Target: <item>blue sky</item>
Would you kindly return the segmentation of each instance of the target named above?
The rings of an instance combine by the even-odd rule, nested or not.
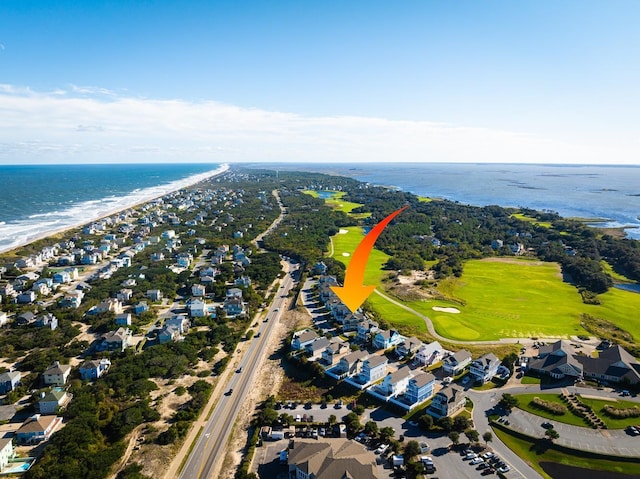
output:
[[[0,163],[175,161],[480,161],[562,163],[638,163],[640,147],[639,36],[640,1],[561,1],[329,1],[59,1],[3,0],[0,4]]]

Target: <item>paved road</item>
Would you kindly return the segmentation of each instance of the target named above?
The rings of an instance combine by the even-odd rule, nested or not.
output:
[[[252,339],[239,364],[243,371],[232,375],[225,388],[226,392],[217,402],[209,419],[197,441],[182,471],[180,477],[184,479],[209,478],[217,477],[217,471],[220,462],[224,457],[225,449],[234,423],[240,410],[242,404],[252,387],[253,379],[259,372],[255,366],[260,363],[274,328],[287,303],[287,295],[294,284],[293,277],[287,273],[266,315],[266,322],[260,323],[258,327],[253,329],[261,335]],[[284,272],[294,271],[299,266],[288,262]],[[229,394],[230,389],[234,391]]]

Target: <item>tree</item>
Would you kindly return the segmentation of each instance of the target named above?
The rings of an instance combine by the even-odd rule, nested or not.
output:
[[[459,442],[459,433],[455,431],[451,431],[448,436],[454,445],[457,445]]]
[[[453,421],[450,416],[443,416],[437,420],[437,425],[441,428],[446,432],[452,431]]]
[[[395,435],[395,430],[391,427],[387,426],[380,429],[380,437],[383,441],[387,441]]]
[[[512,395],[508,393],[504,393],[499,403],[502,407],[508,411],[510,411],[515,407],[518,405],[518,399]]]
[[[488,444],[488,442],[492,442],[493,436],[492,432],[491,431],[487,431],[482,435],[483,439],[485,442],[485,444]]]
[[[354,412],[359,415],[362,415],[365,411],[365,410],[364,406],[360,405],[355,405],[357,406],[353,407],[353,412]],[[320,367],[322,367],[321,365]]]
[[[328,421],[330,425],[334,425],[336,423],[337,419],[338,418],[334,415],[332,414],[328,417]]]
[[[546,430],[545,435],[551,441],[552,441],[559,438],[559,433],[553,428],[551,428]]]
[[[477,430],[473,429],[468,429],[470,430],[465,431],[465,436],[469,439],[470,443],[478,442],[479,438],[479,434]]]
[[[470,422],[468,417],[461,415],[457,415],[459,416],[456,416],[453,422],[453,429],[460,432],[465,430],[470,427]]]
[[[413,458],[421,453],[421,449],[419,444],[416,440],[411,440],[406,443],[404,450],[404,454],[405,462],[410,462]]]
[[[365,423],[364,428],[364,432],[368,435],[372,437],[376,437],[379,433],[379,429],[377,423],[374,421],[369,421]]]
[[[428,414],[424,414],[418,418],[418,423],[420,428],[427,431],[431,429],[433,426],[433,418],[432,416]]]

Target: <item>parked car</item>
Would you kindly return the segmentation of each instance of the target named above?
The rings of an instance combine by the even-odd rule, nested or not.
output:
[[[505,466],[498,468],[498,472],[501,473],[505,473],[509,471],[510,470],[510,466],[506,465]]]
[[[470,462],[471,465],[477,465],[481,463],[484,463],[483,459],[479,457],[474,457],[476,458],[472,458]]]
[[[484,469],[481,474],[482,475],[486,475],[495,474],[495,469],[491,467]]]
[[[425,442],[420,442],[419,444],[421,452],[422,454],[426,453],[430,450],[430,446]]]
[[[492,458],[495,454],[492,452],[488,452],[483,454],[481,456],[484,460]]]

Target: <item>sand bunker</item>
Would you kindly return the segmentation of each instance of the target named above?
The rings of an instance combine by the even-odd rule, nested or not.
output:
[[[340,229],[338,233],[339,234],[346,234],[350,231],[344,229]]]
[[[448,307],[440,307],[434,306],[431,308],[435,311],[441,312],[452,313],[456,314],[460,313],[460,310],[456,309],[458,308]]]
[[[346,252],[343,252],[342,255],[346,257],[350,256],[350,253]]]

